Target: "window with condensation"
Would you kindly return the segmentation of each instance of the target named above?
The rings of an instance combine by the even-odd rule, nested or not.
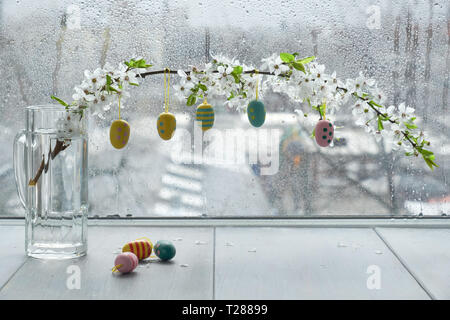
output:
[[[450,142],[450,125],[448,116],[450,57],[450,3],[443,0],[399,1],[247,0],[83,1],[18,0],[0,2],[0,217],[25,215],[16,193],[12,161],[12,142],[16,133],[24,127],[24,108],[29,105],[52,103],[51,95],[70,99],[75,85],[81,82],[84,71],[140,56],[153,63],[156,69],[183,69],[193,65],[200,67],[217,55],[235,58],[248,65],[260,66],[262,59],[279,52],[298,52],[301,57],[316,56],[319,62],[343,79],[354,78],[361,72],[378,81],[380,87],[387,95],[386,105],[398,105],[403,101],[417,111],[419,125],[427,131],[439,167],[432,172],[420,158],[404,156],[401,151],[393,151],[354,123],[350,104],[343,106],[334,121],[338,129],[332,147],[319,149],[311,136],[311,124],[301,120],[294,110],[304,108],[284,94],[261,88],[268,114],[264,126],[258,129],[249,126],[246,114],[225,106],[226,99],[212,99],[208,102],[215,107],[216,119],[213,133],[202,135],[194,122],[195,106],[188,107],[171,95],[171,109],[177,117],[177,129],[174,139],[167,141],[160,140],[156,130],[156,120],[164,106],[163,75],[148,76],[123,105],[122,116],[130,123],[132,131],[129,143],[123,150],[115,150],[109,142],[109,127],[115,115],[113,110],[91,118],[89,126],[89,215],[104,217],[203,217],[368,216],[426,215],[445,216],[450,212]],[[171,80],[174,85],[180,79],[173,75]]]

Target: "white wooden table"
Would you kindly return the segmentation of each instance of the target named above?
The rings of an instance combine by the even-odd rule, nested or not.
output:
[[[149,223],[128,225],[95,225],[89,227],[89,250],[87,256],[79,259],[60,261],[45,261],[24,257],[24,231],[22,226],[12,223],[0,224],[0,299],[450,299],[450,229],[429,227],[373,227],[361,225],[319,226],[312,224],[292,226],[268,226],[249,223],[248,226],[217,224],[195,226],[181,223],[170,226]],[[173,241],[177,249],[177,255],[171,263],[161,263],[157,259],[141,264],[132,274],[124,275],[110,273],[114,258],[124,243],[144,235],[153,240],[166,239]],[[80,289],[69,289],[67,285],[74,265],[80,269]],[[373,282],[375,276],[379,276],[379,282]],[[379,289],[373,287],[373,283],[379,283]]]

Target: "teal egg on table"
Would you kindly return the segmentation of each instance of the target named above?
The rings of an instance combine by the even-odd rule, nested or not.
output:
[[[266,115],[266,112],[264,104],[260,101],[256,100],[252,100],[249,104],[247,108],[247,113],[250,124],[255,127],[260,127],[264,124]]]
[[[161,240],[156,243],[154,247],[154,251],[157,257],[159,257],[161,260],[166,261],[170,260],[174,257],[176,253],[176,249],[172,242],[165,240]]]

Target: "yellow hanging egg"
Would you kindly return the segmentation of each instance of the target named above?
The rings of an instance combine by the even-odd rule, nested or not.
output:
[[[170,140],[173,136],[176,129],[176,119],[174,115],[170,113],[166,112],[162,113],[161,113],[157,120],[157,128],[159,136],[164,140]]]
[[[130,134],[130,127],[128,123],[124,120],[114,120],[110,128],[110,140],[113,147],[117,149],[121,149],[126,146],[128,142]]]
[[[214,121],[214,111],[211,105],[207,103],[206,98],[205,100],[202,104],[198,106],[196,113],[196,121],[199,121],[201,126],[202,130],[205,131],[213,127]]]
[[[139,239],[129,242],[123,246],[122,251],[123,252],[131,252],[135,254],[138,258],[140,260],[148,258],[151,254],[152,253],[153,245],[150,240]]]

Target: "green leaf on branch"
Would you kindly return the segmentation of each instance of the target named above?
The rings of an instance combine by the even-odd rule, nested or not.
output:
[[[433,161],[435,157],[433,152],[422,148],[420,148],[419,151],[421,154],[427,157],[432,158]]]
[[[316,59],[316,57],[315,56],[311,56],[311,57],[304,58],[300,60],[298,60],[296,61],[304,65],[309,63]]]
[[[143,59],[141,59],[135,62],[137,63],[135,64],[137,68],[147,68],[152,66],[151,64],[147,64],[145,60]]]
[[[231,74],[233,77],[235,81],[235,83],[239,83],[240,81],[239,75],[238,75],[233,72]]]
[[[295,69],[303,72],[306,73],[306,71],[303,64],[301,62],[295,61],[292,64],[292,65]]]
[[[434,168],[435,167],[439,167],[432,159],[424,157],[424,159],[426,163],[430,168],[433,172]]]
[[[372,107],[375,106],[380,108],[384,108],[383,106],[377,103],[372,100],[369,102],[369,105],[372,105]],[[369,96],[367,94],[363,94],[363,97]]]
[[[318,109],[319,112],[322,118],[325,119],[326,115],[326,103],[324,103],[320,105]]]
[[[292,62],[295,60],[295,56],[291,54],[287,53],[280,53],[280,57],[282,61],[287,63]]]
[[[152,66],[151,64],[148,64],[144,61],[146,60],[140,60],[139,62],[138,60],[137,67],[138,68],[148,68]]]
[[[201,90],[205,92],[208,91],[208,88],[206,87],[207,86],[201,83],[199,83],[198,86]]]
[[[113,81],[110,75],[106,75],[106,90],[110,93],[112,91],[117,92],[118,94],[118,92],[115,88],[114,89],[111,85]]]
[[[151,64],[147,64],[145,60],[144,59],[134,60],[136,59],[132,59],[129,61],[125,61],[124,63],[129,69],[140,68],[147,68],[152,66]]]
[[[383,124],[383,120],[379,115],[378,118],[378,131],[382,131],[384,128]]]
[[[235,75],[242,74],[243,70],[243,67],[241,66],[235,66],[232,72],[232,74],[237,74]]]
[[[135,68],[136,62],[134,59],[131,59],[131,60],[127,62],[126,60],[124,63],[124,64],[128,66],[130,69]]]
[[[416,118],[414,117],[410,119],[408,120],[410,121],[404,122],[404,124],[407,128],[411,130],[419,128],[418,127],[415,123],[414,125],[414,121]]]
[[[199,90],[199,88],[197,84],[195,87],[191,88],[191,92],[194,92],[192,93],[197,94]]]
[[[111,89],[112,79],[110,75],[106,75],[106,90],[109,92],[111,92]]]
[[[434,167],[440,167],[434,162],[435,160],[435,156],[433,152],[429,150],[427,150],[419,147],[415,149],[422,155],[422,156],[426,163],[430,168],[432,170],[434,170]]]
[[[418,127],[418,126],[414,124],[408,123],[404,122],[406,123],[404,123],[407,128],[411,130],[419,128]]]
[[[68,107],[68,104],[61,99],[56,97],[52,95],[51,98],[51,99],[55,100],[62,105],[66,107]]]
[[[194,95],[196,94],[192,94],[188,97],[187,102],[187,106],[191,106],[195,104],[197,99],[198,98]]]

